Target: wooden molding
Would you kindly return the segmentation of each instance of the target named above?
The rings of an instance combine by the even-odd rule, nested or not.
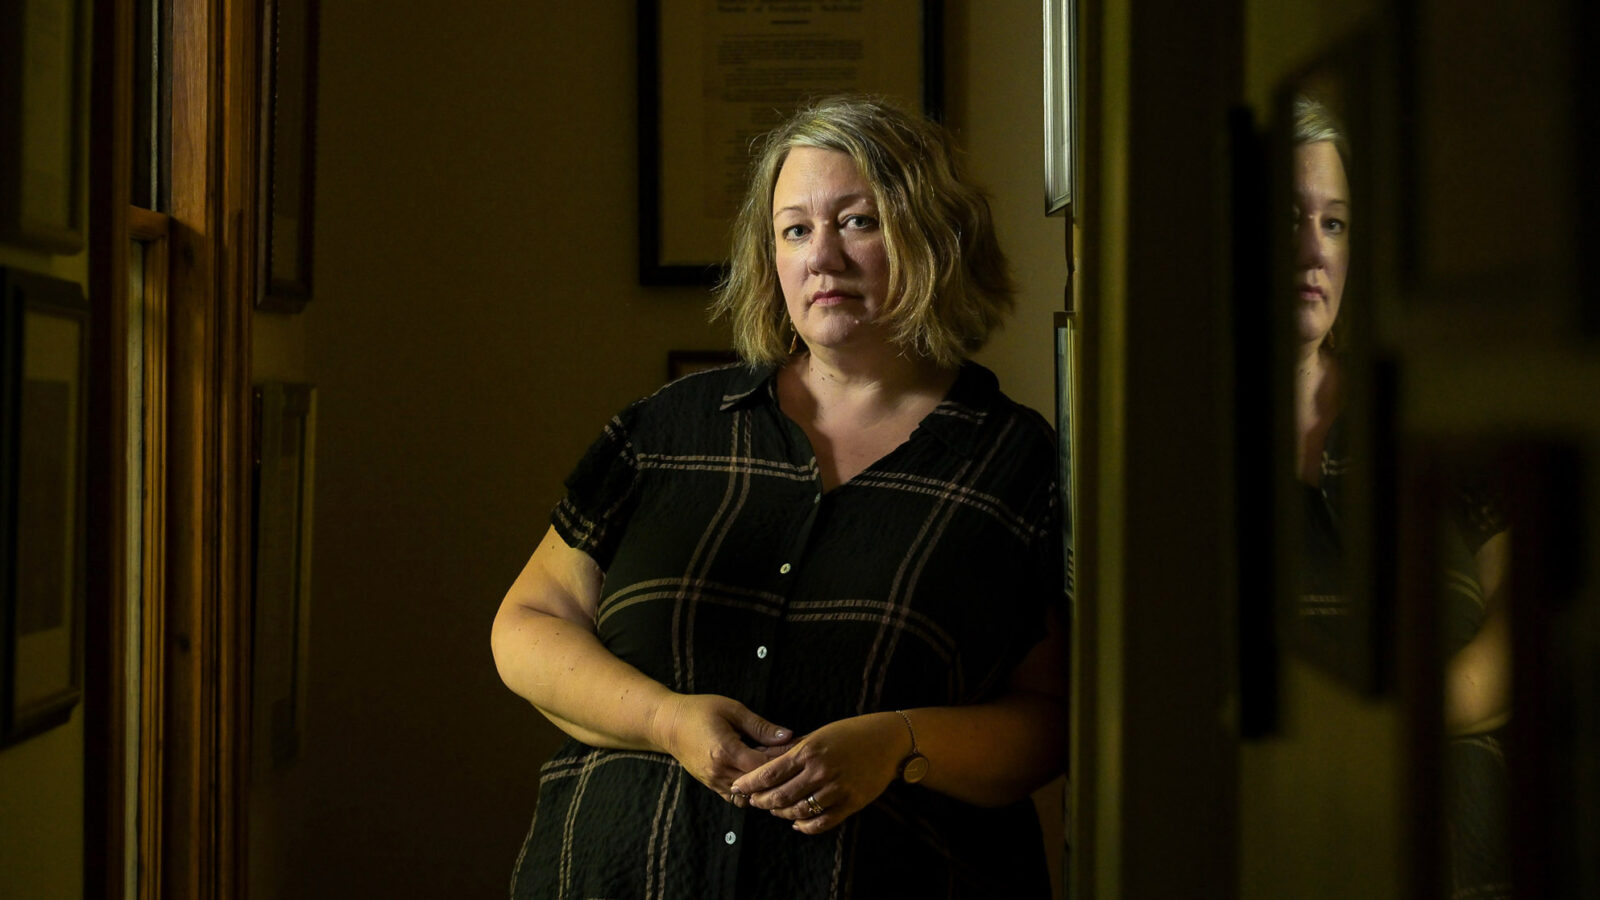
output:
[[[256,24],[254,4],[238,0],[173,0],[171,290],[168,298],[166,596],[161,663],[167,681],[164,692],[161,841],[162,897],[238,897],[245,881],[244,773],[248,741],[248,648],[249,372],[249,322],[254,210],[254,136]]]
[[[128,3],[95,3],[92,14],[89,161],[89,297],[92,319],[90,358],[87,537],[88,567],[85,632],[84,711],[84,895],[119,900],[125,896],[125,861],[136,836],[128,834],[126,815],[131,801],[125,761],[131,749],[128,730],[130,711],[124,692],[129,664],[126,565],[127,539],[127,416],[128,202],[130,176],[132,9]]]
[[[85,896],[124,898],[129,854],[138,870],[131,896],[144,898],[232,898],[244,895],[248,704],[250,316],[254,265],[257,8],[250,0],[172,0],[167,14],[171,23],[171,205],[166,214],[129,208],[132,151],[133,3],[96,3],[92,129],[90,293],[94,305],[91,490],[91,572],[86,714]],[[129,324],[143,324],[144,471],[128,471]],[[142,323],[130,323],[128,279],[131,247],[144,242],[146,287]],[[143,533],[136,616],[130,615],[128,550],[130,512]],[[124,693],[133,621],[140,624],[138,703],[130,705]],[[145,499],[138,511],[128,509],[129,477],[142,479]],[[126,763],[136,748],[140,764],[131,784]],[[137,739],[126,737],[137,714]]]

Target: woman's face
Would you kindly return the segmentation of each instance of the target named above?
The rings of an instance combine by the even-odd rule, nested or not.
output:
[[[1346,279],[1349,257],[1349,190],[1342,162],[1333,143],[1322,141],[1298,146],[1294,150],[1294,223],[1296,258],[1296,294],[1298,305],[1297,326],[1300,339],[1305,343],[1322,342],[1337,319]]]
[[[883,310],[888,279],[888,259],[874,194],[847,153],[799,146],[790,151],[776,180],[772,203],[776,269],[789,314],[801,338],[811,347],[841,347],[863,339],[883,339],[873,324]]]

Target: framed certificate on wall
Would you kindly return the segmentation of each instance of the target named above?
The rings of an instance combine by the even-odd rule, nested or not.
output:
[[[809,100],[851,92],[877,93],[938,118],[942,103],[942,4],[936,0],[850,0],[846,2],[719,2],[715,0],[642,0],[639,5],[640,281],[646,285],[711,284],[725,264],[732,221],[747,182],[752,142]]]

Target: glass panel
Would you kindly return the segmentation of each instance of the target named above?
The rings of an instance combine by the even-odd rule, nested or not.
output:
[[[136,0],[134,30],[134,82],[131,196],[132,205],[157,211],[168,211],[169,155],[166,150],[170,143],[170,82],[167,59],[170,42],[169,19],[165,0]]]
[[[1372,109],[1372,45],[1360,40],[1338,49],[1288,85],[1277,108],[1279,186],[1273,209],[1277,249],[1275,369],[1286,389],[1279,392],[1284,471],[1279,484],[1281,535],[1293,535],[1287,585],[1287,650],[1365,694],[1384,690],[1392,640],[1378,555],[1388,542],[1375,508],[1391,502],[1379,483],[1387,464],[1379,454],[1386,424],[1371,330],[1375,312],[1373,231],[1375,222]]]

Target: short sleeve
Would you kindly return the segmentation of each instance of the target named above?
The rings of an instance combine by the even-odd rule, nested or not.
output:
[[[607,569],[624,532],[637,494],[639,470],[630,435],[629,425],[637,408],[636,404],[611,420],[565,481],[567,493],[551,513],[552,526],[569,546],[587,553],[603,570]]]
[[[1066,542],[1068,533],[1061,493],[1056,481],[1051,479],[1048,489],[1035,554],[1036,575],[1046,607],[1059,609],[1066,606],[1072,594],[1072,562]]]
[[[1046,636],[1046,617],[1052,613],[1061,614],[1065,622],[1070,590],[1060,494],[1057,483],[1051,478],[1032,530],[1034,535],[1030,556],[1032,595],[1037,598],[1029,612],[1027,632],[1023,636],[1023,655]]]
[[[1474,554],[1491,538],[1510,527],[1504,488],[1492,470],[1478,468],[1462,470],[1452,473],[1448,508],[1450,516],[1466,542],[1469,551]]]

